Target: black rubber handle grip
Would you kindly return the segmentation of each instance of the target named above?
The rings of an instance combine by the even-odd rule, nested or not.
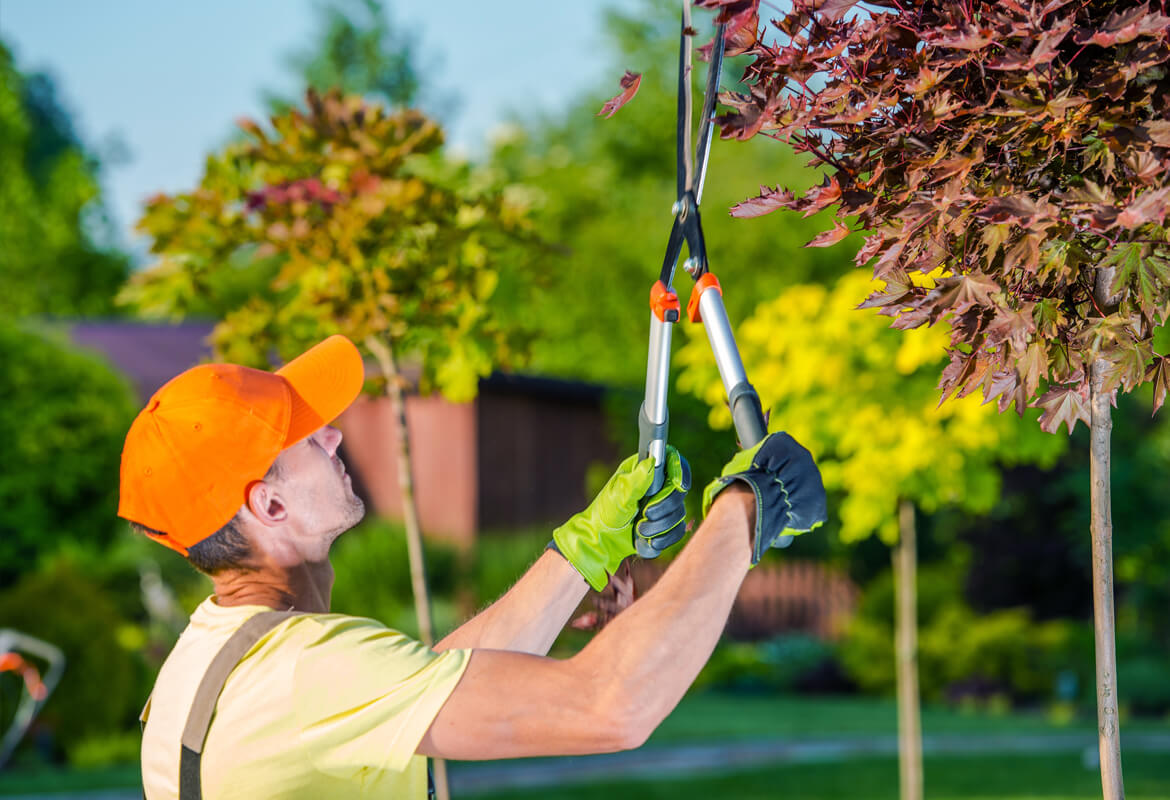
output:
[[[753,386],[745,380],[736,385],[729,393],[728,401],[730,406],[734,425],[742,448],[750,448],[764,439],[767,435],[767,426],[758,395]]]

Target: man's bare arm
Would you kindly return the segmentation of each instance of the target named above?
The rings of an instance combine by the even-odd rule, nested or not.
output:
[[[547,550],[509,591],[488,607],[444,638],[434,647],[436,651],[460,648],[507,650],[539,655],[545,655],[587,592],[588,586],[580,574],[560,555]]]
[[[608,752],[639,746],[675,706],[709,657],[719,637],[750,562],[755,503],[752,492],[738,488],[725,490],[713,505],[709,517],[657,585],[614,620],[580,653],[564,662],[525,654],[486,650],[475,650],[460,682],[432,724],[416,752],[425,755],[464,760]]]

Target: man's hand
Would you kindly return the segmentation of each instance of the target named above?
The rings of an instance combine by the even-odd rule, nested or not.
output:
[[[785,432],[771,434],[755,446],[737,453],[726,465],[721,475],[709,484],[704,492],[703,509],[705,517],[716,496],[729,485],[739,482],[752,489],[756,500],[755,529],[753,544],[752,564],[757,564],[764,552],[786,531],[791,534],[807,532],[824,523],[827,518],[826,496],[821,476],[810,453]]]
[[[637,456],[631,456],[622,463],[589,507],[554,531],[553,540],[557,549],[595,590],[602,591],[623,560],[636,552],[635,535],[643,542],[642,551],[657,554],[682,538],[685,532],[685,510],[683,501],[690,486],[690,469],[684,458],[672,447],[667,447],[666,481],[662,489],[646,502],[639,514],[639,505],[653,482],[654,461],[649,458],[638,461]]]

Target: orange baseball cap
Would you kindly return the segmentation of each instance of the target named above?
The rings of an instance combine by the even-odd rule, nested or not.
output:
[[[186,556],[188,547],[210,536],[230,521],[244,504],[247,485],[263,478],[281,451],[335,419],[357,398],[365,379],[362,359],[353,342],[335,334],[307,351],[274,373],[230,364],[204,364],[185,371],[160,388],[130,426],[121,456],[119,517],[165,533],[150,537]]]

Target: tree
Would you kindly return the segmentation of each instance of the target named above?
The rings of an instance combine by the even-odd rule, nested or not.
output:
[[[383,0],[334,0],[328,3],[319,3],[316,8],[318,37],[312,44],[289,55],[287,64],[304,86],[321,93],[336,89],[348,94],[358,94],[370,101],[397,107],[411,106],[417,100],[423,80],[419,66],[416,40],[411,32],[397,30]],[[273,95],[267,100],[274,111],[280,113],[295,104],[293,100]]]
[[[0,175],[0,261],[0,315],[19,317],[32,314],[78,315],[111,313],[114,295],[128,272],[127,257],[108,246],[110,227],[101,202],[97,160],[83,148],[57,96],[55,83],[45,74],[23,75],[17,68],[10,50],[0,41]]]
[[[856,314],[853,307],[874,286],[865,275],[853,271],[829,288],[817,285],[797,285],[760,304],[753,315],[738,328],[737,338],[746,369],[770,414],[773,428],[786,430],[814,452],[827,489],[844,492],[839,508],[841,539],[852,542],[875,534],[894,548],[892,565],[897,593],[895,630],[900,762],[904,799],[922,797],[921,736],[918,705],[915,506],[929,512],[952,505],[974,512],[987,511],[999,497],[1000,463],[1031,461],[1052,464],[1066,443],[998,414],[971,396],[938,404],[934,375],[946,358],[946,332],[941,328],[919,328],[901,337],[876,317]],[[712,425],[727,428],[731,421],[722,384],[705,340],[694,339],[682,350],[680,386],[710,403]]]
[[[212,335],[216,356],[238,363],[268,368],[272,353],[287,359],[328,334],[344,333],[379,364],[381,387],[394,406],[399,431],[400,478],[421,639],[433,643],[419,526],[413,497],[404,401],[403,362],[419,365],[421,391],[436,389],[457,403],[474,398],[480,376],[522,357],[526,339],[499,308],[523,296],[522,272],[514,268],[504,276],[498,266],[504,259],[524,260],[527,237],[524,210],[512,194],[470,179],[466,170],[453,172],[439,154],[443,133],[418,111],[395,111],[335,92],[321,96],[309,90],[306,114],[294,109],[273,118],[271,132],[246,119],[240,123],[249,138],[211,156],[199,186],[187,193],[151,199],[139,228],[151,237],[155,264],[132,279],[122,297],[145,315],[181,315],[208,310],[220,319]],[[239,292],[238,285],[255,285],[259,274],[262,292]]]
[[[612,54],[609,69],[614,83],[584,92],[570,103],[564,116],[520,118],[495,140],[489,164],[505,181],[522,185],[533,206],[532,222],[542,238],[557,249],[547,257],[543,290],[532,300],[527,313],[543,335],[533,343],[531,367],[544,373],[625,386],[638,386],[646,375],[646,342],[649,290],[661,266],[675,201],[675,145],[678,43],[678,0],[645,0],[632,11],[606,11],[603,39]],[[773,226],[766,221],[738,222],[718,212],[755,187],[755,175],[781,175],[799,186],[817,180],[793,152],[761,141],[738,146],[714,142],[704,194],[704,228],[713,268],[725,285],[730,318],[742,320],[762,297],[773,296],[789,283],[826,279],[840,272],[845,259],[832,252],[799,249],[819,229],[817,220],[781,219]],[[617,90],[617,78],[627,69],[643,72],[638,96],[609,119],[596,116],[606,98]],[[690,280],[684,277],[676,287],[684,302]],[[733,81],[734,69],[724,69],[724,83]],[[716,456],[712,476],[723,465]]]
[[[91,355],[80,353],[53,335],[0,317],[0,432],[0,441],[4,441],[4,466],[0,473],[0,584],[10,585],[17,577],[30,571],[44,556],[71,542],[99,550],[111,544],[119,527],[116,518],[118,469],[123,437],[136,412],[136,402],[126,381],[107,365]]]
[[[1109,800],[1123,796],[1117,714],[1109,469],[1110,407],[1118,391],[1153,382],[1155,411],[1164,401],[1170,378],[1166,356],[1155,354],[1151,339],[1170,309],[1170,246],[1164,222],[1170,200],[1170,140],[1169,21],[1164,2],[904,2],[892,0],[868,3],[796,0],[790,13],[774,22],[783,38],[751,47],[746,92],[727,94],[722,136],[746,140],[759,133],[788,142],[828,171],[822,185],[798,194],[769,188],[732,211],[748,217],[781,207],[807,212],[834,207],[835,227],[813,243],[829,245],[846,235],[850,216],[871,233],[857,258],[887,283],[867,301],[904,329],[950,320],[951,356],[939,383],[944,397],[980,391],[1000,407],[1038,405],[1047,431],[1082,420],[1090,426],[1094,607],[1102,783]],[[701,0],[728,20],[759,0]],[[945,275],[933,289],[915,285],[909,276],[941,268]]]

